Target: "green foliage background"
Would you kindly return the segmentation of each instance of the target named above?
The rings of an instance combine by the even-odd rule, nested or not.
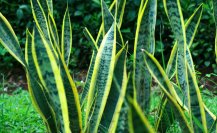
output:
[[[68,4],[71,16],[72,23],[73,27],[73,43],[72,54],[70,62],[70,68],[86,69],[89,63],[91,55],[91,44],[86,39],[82,31],[83,31],[84,27],[88,27],[95,39],[101,23],[100,4],[100,0],[83,0],[82,2],[78,0],[68,0]],[[217,66],[214,57],[215,57],[214,50],[215,27],[214,20],[212,16],[212,6],[211,1],[207,0],[182,0],[182,9],[185,20],[191,15],[198,5],[202,2],[204,3],[204,10],[198,32],[191,48],[193,58],[197,68],[203,71],[203,67],[204,68],[210,67],[209,72],[213,72],[217,73]],[[29,0],[19,0],[15,1],[11,0],[0,0],[0,10],[5,17],[9,20],[17,35],[20,42],[22,48],[24,48],[25,40],[25,29],[30,28],[34,25],[33,20],[31,13],[31,9]],[[169,23],[164,11],[163,6],[162,0],[158,0],[158,9],[156,31],[156,55],[162,64],[168,61],[163,58],[168,59],[171,50],[173,45],[173,36],[170,28]],[[140,0],[127,0],[126,11],[124,15],[124,21],[122,29],[124,40],[129,40],[129,47],[129,55],[127,56],[132,56],[133,52],[134,33],[135,33],[137,14],[139,8]],[[10,68],[19,65],[9,54],[0,44],[0,68]],[[54,14],[57,21],[57,28],[59,29],[62,24],[62,19],[64,14],[65,8],[67,5],[67,1],[62,1],[54,0]],[[107,4],[110,4],[110,0],[106,0]]]

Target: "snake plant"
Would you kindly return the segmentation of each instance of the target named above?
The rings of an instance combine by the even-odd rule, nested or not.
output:
[[[175,43],[172,50],[167,66],[165,71],[154,56],[155,46],[155,29],[157,10],[157,0],[141,0],[140,6],[138,10],[138,15],[134,45],[133,71],[127,69],[128,42],[122,37],[121,28],[126,4],[126,0],[114,0],[111,4],[109,8],[105,2],[101,0],[102,23],[99,29],[96,39],[92,36],[90,31],[86,27],[83,32],[85,36],[92,45],[92,56],[85,84],[81,94],[78,93],[76,86],[70,74],[68,67],[72,45],[72,29],[69,8],[67,6],[63,19],[61,30],[57,29],[53,13],[53,4],[52,0],[31,0],[32,12],[35,24],[34,29],[26,31],[26,35],[25,54],[23,53],[18,40],[10,24],[4,16],[0,13],[0,42],[18,62],[20,62],[25,70],[28,83],[28,87],[32,102],[38,112],[44,121],[47,128],[47,132],[63,132],[67,133],[74,132],[102,133],[107,132],[123,132],[138,133],[148,132],[152,133],[157,132],[166,132],[160,128],[166,129],[171,126],[169,122],[165,122],[166,115],[173,116],[178,121],[183,132],[197,133],[198,132],[215,132],[217,127],[216,122],[216,117],[205,105],[201,97],[200,90],[197,83],[193,60],[190,49],[198,28],[202,14],[203,8],[203,4],[198,7],[185,24],[183,16],[179,0],[163,0],[165,11],[168,17],[174,36]],[[149,121],[152,80],[156,81],[162,93],[162,99],[159,105],[157,120],[153,122]],[[175,78],[177,83],[173,82]]]

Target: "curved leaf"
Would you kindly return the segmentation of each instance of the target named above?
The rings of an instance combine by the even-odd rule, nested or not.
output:
[[[25,61],[24,56],[21,49],[17,38],[10,24],[4,16],[0,13],[0,42],[8,51],[11,55],[25,67],[26,65]]]
[[[184,123],[185,124],[181,126],[185,126],[187,131],[189,132],[193,132],[191,127],[190,127],[188,122],[181,107],[186,108],[184,109],[188,110],[184,105],[180,98],[178,96],[169,79],[163,69],[155,58],[150,54],[148,54],[145,50],[145,62],[148,67],[148,68],[150,72],[154,78],[158,83],[160,86],[160,87],[164,93],[167,97],[168,99],[174,107],[179,113],[178,113],[180,117]]]
[[[54,111],[50,104],[50,97],[49,97],[47,92],[39,82],[39,78],[36,72],[36,69],[33,61],[33,57],[31,53],[32,41],[32,37],[29,32],[28,30],[26,33],[27,37],[26,38],[25,53],[25,57],[27,64],[27,73],[28,89],[30,93],[30,97],[34,106],[41,116],[46,124],[49,132],[54,132],[54,133],[58,131],[55,115]]]
[[[56,114],[56,120],[58,124],[59,127],[60,125],[60,131],[70,132],[69,122],[69,119],[67,103],[66,94],[64,88],[63,80],[59,69],[58,62],[53,52],[53,51],[48,44],[45,39],[40,32],[36,29],[33,33],[32,49],[32,53],[34,62],[40,81],[45,88],[51,98],[51,106],[53,107]]]
[[[142,110],[139,106],[137,102],[135,100],[129,99],[130,107],[128,114],[129,131],[131,133],[143,133],[147,132],[149,133],[153,133],[155,132],[148,120],[144,115]]]

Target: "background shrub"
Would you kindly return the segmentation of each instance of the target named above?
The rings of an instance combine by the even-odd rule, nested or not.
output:
[[[74,69],[76,68],[81,69],[87,69],[90,60],[91,54],[91,49],[90,42],[88,42],[83,34],[84,27],[88,27],[95,39],[101,23],[100,4],[100,0],[93,0],[91,1],[85,0],[81,2],[77,0],[68,0],[68,4],[70,11],[73,28],[73,43],[72,54],[69,67]],[[204,4],[204,8],[202,17],[198,32],[191,48],[193,58],[197,68],[201,71],[206,71],[213,72],[217,73],[217,66],[214,59],[215,55],[214,52],[215,28],[214,20],[212,16],[212,6],[211,1],[207,0],[182,0],[183,15],[186,21],[190,17],[194,10],[199,5],[203,2]],[[31,13],[31,9],[29,0],[23,0],[11,1],[10,3],[6,0],[0,0],[0,11],[5,15],[12,25],[17,35],[20,42],[22,48],[24,48],[25,40],[25,29],[28,28],[32,29],[33,25],[34,25],[33,20]],[[173,45],[173,37],[169,23],[164,11],[162,0],[158,0],[158,9],[156,29],[156,56],[165,67],[167,61],[163,58],[168,59],[171,50]],[[133,44],[134,40],[134,36],[136,25],[137,14],[140,2],[140,0],[128,0],[127,3],[123,22],[122,29],[124,40],[129,40],[129,44]],[[0,67],[3,68],[20,67],[18,63],[13,59],[5,49],[0,45]],[[61,27],[63,15],[65,11],[65,7],[67,6],[67,0],[63,1],[53,0],[54,6],[54,12],[58,29]],[[128,45],[130,46],[128,56],[132,56],[133,52],[133,45]],[[107,4],[110,4],[111,0],[106,0]],[[204,69],[208,67],[209,69]]]

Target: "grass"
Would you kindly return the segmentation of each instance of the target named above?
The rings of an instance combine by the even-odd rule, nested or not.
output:
[[[0,94],[0,133],[34,133],[42,133],[46,132],[45,127],[43,121],[36,111],[32,105],[28,92],[23,90],[20,88],[21,89],[17,89],[12,95],[4,94]]]
[[[31,103],[29,95],[27,91],[23,90],[21,88],[14,91],[12,95],[4,94],[0,94],[0,133],[24,133],[22,132],[29,133],[42,133],[46,132],[46,129],[44,124],[41,118],[35,110]],[[202,90],[202,97],[205,103],[210,110],[211,111],[216,115],[217,115],[217,96],[212,94],[210,91],[206,90]],[[149,121],[153,124],[156,119],[157,106],[159,105],[160,99],[160,91],[158,88],[154,88],[152,92],[151,107],[151,114],[149,117]],[[175,122],[167,131],[167,133],[180,132],[181,132],[178,122]]]

